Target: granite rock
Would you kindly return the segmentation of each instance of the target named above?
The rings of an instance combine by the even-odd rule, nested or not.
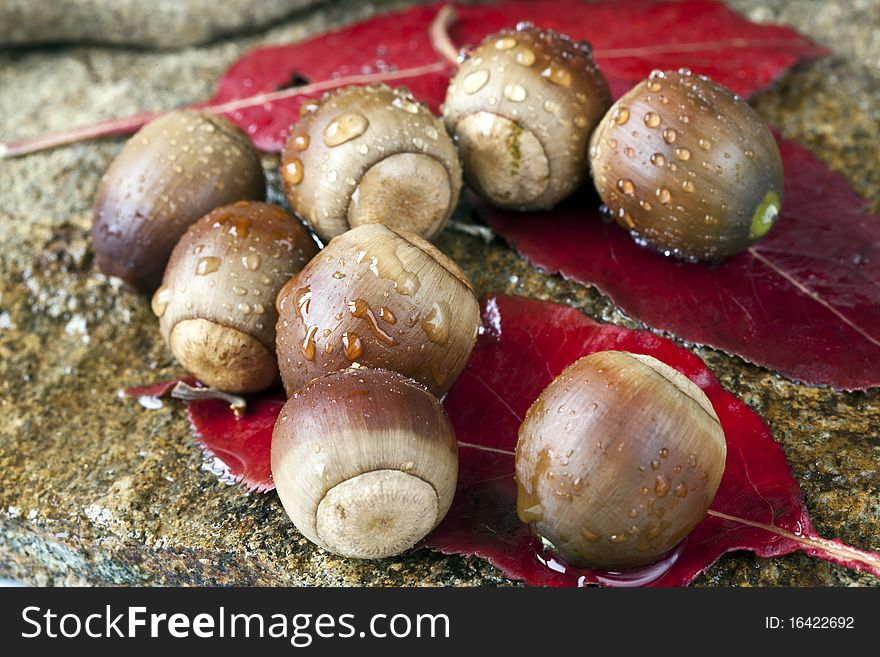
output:
[[[315,0],[163,0],[152,2],[137,0],[7,0],[0,4],[0,46],[87,42],[158,48],[181,48],[210,41],[219,37],[263,28],[319,1]]]

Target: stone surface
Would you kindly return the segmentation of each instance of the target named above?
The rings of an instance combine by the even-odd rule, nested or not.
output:
[[[194,584],[501,585],[509,583],[482,560],[442,556],[426,551],[378,562],[356,562],[333,557],[309,545],[289,523],[275,494],[253,495],[220,482],[206,466],[190,434],[183,409],[174,403],[152,412],[116,397],[116,389],[182,374],[162,342],[148,301],[96,272],[88,239],[92,198],[101,174],[123,142],[112,138],[0,163],[0,467],[4,474],[0,497],[0,576],[38,584]],[[403,3],[350,1],[314,8],[259,34],[171,54],[93,47],[0,51],[0,135],[7,139],[152,108],[177,106],[205,98],[224,69],[250,46],[296,39]],[[876,29],[880,0],[842,3],[832,12],[821,1],[732,0],[732,5],[757,20],[783,20],[834,49],[833,57],[798,68],[755,100],[762,115],[842,173],[880,210],[880,68]],[[819,531],[865,549],[880,550],[880,391],[848,394],[801,386],[714,350],[697,349],[726,386],[764,415],[785,450]],[[438,244],[471,274],[478,291],[500,291],[568,303],[599,319],[638,327],[596,291],[536,272],[502,243],[489,244],[448,230]],[[878,585],[879,581],[798,554],[769,561],[732,553],[699,578],[698,585]],[[277,195],[276,157],[264,158]],[[457,218],[470,220],[466,207]]]
[[[161,0],[146,2],[139,0],[55,0],[50,2],[29,0],[7,0],[0,4],[0,46],[12,45],[87,42],[163,48],[179,48],[207,42],[215,38],[264,27],[321,0]]]

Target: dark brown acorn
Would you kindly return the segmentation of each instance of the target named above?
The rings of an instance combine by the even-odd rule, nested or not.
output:
[[[265,194],[265,180],[259,157],[247,136],[228,120],[204,112],[186,110],[170,112],[148,123],[128,141],[109,167],[99,186],[94,207],[92,237],[98,267],[105,274],[118,277],[142,291],[153,291],[158,285],[172,249],[189,226],[214,208],[243,199],[262,199]]]
[[[602,120],[591,139],[591,173],[597,189],[610,214],[641,243],[663,253],[693,260],[716,260],[736,254],[763,237],[772,228],[780,212],[783,196],[783,173],[780,155],[773,135],[749,103],[713,81],[683,69],[677,72],[656,71],[618,100]]]
[[[439,120],[407,91],[382,85],[344,87],[324,95],[319,102],[311,101],[304,104],[301,118],[292,129],[283,152],[282,177],[284,189],[294,211],[308,221],[316,233],[325,241],[359,225],[381,223],[431,239],[443,229],[458,201],[461,187],[461,171],[455,146]]]
[[[253,392],[267,387],[279,379],[275,352],[276,296],[283,284],[318,253],[317,245],[303,225],[282,208],[265,203],[241,201],[215,210],[190,226],[172,252],[162,284],[153,297],[152,309],[159,318],[162,335],[178,361],[205,384],[229,392]]]
[[[343,557],[380,558],[394,555],[412,547],[440,523],[452,503],[458,475],[458,450],[453,428],[439,401],[423,386],[394,372],[362,368],[344,370],[320,377],[294,393],[282,409],[274,428],[271,457],[273,478],[284,508],[298,529],[312,542]]]
[[[612,101],[607,82],[594,62],[589,45],[549,30],[542,30],[523,23],[515,31],[507,30],[488,36],[461,65],[449,86],[442,111],[448,128],[459,145],[466,179],[483,197],[496,206],[523,210],[548,209],[573,192],[587,176],[587,145],[590,134]]]
[[[711,403],[699,387],[675,369],[650,356],[615,351],[594,353],[575,362],[554,379],[529,409],[519,431],[515,465],[518,488],[517,514],[548,547],[572,565],[616,570],[649,564],[674,547],[703,519],[715,495],[725,467],[726,445],[724,434]]]
[[[479,304],[469,281],[459,267],[432,245],[413,233],[397,231],[381,224],[369,224],[351,230],[331,240],[324,250],[282,288],[277,300],[278,313],[277,350],[282,379],[289,395],[319,375],[347,368],[354,363],[368,367],[394,370],[421,383],[438,396],[444,395],[461,372],[474,346],[480,322]]]

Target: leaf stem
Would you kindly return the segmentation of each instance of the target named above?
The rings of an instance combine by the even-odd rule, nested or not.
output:
[[[450,37],[449,30],[456,18],[456,13],[454,8],[449,5],[444,5],[440,9],[431,24],[429,30],[429,34],[432,45],[437,52],[454,65],[458,66],[458,50]]]
[[[349,85],[394,81],[448,70],[450,64],[444,60],[420,66],[377,73],[347,76],[282,90],[264,93],[211,105],[196,105],[192,107],[214,114],[224,114],[279,100],[309,95]],[[164,111],[147,111],[126,117],[62,130],[16,141],[0,142],[0,160],[28,154],[80,141],[133,132],[151,120],[165,113]]]

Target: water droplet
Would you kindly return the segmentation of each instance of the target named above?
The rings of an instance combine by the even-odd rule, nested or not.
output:
[[[221,259],[219,257],[211,256],[207,256],[199,259],[197,263],[195,271],[196,275],[203,276],[217,271],[221,263]]]
[[[360,136],[364,133],[369,125],[369,121],[363,115],[356,112],[346,112],[339,115],[327,124],[323,132],[323,137],[325,144],[329,147],[334,147],[340,145]]]
[[[335,182],[338,178],[338,172],[335,170],[331,170],[326,173],[326,180],[331,183]]]
[[[754,159],[755,155],[754,151],[750,150],[745,150],[744,153],[745,157],[750,160]]]
[[[447,344],[449,336],[449,322],[450,314],[444,302],[435,302],[427,316],[421,321],[421,327],[430,341],[442,345]]]
[[[291,140],[291,145],[294,151],[303,151],[307,149],[309,145],[310,141],[310,137],[307,135],[299,134],[295,134]]]
[[[509,100],[513,102],[521,102],[526,99],[527,94],[525,88],[518,84],[507,84],[503,90],[503,95]]]
[[[653,165],[661,167],[665,165],[665,157],[660,153],[655,153],[650,156],[650,161]]]
[[[689,180],[684,180],[681,185],[683,191],[689,193],[693,193],[695,189],[695,186],[693,182]]]
[[[582,537],[589,542],[594,542],[598,541],[602,536],[586,527],[583,527],[580,532]]]
[[[517,63],[523,66],[528,67],[533,65],[536,59],[535,52],[526,47],[522,47],[517,51],[515,59]]]
[[[166,310],[171,298],[172,290],[163,286],[158,289],[152,298],[151,303],[151,309],[156,316],[161,318]]]
[[[677,133],[674,129],[670,128],[663,129],[662,136],[664,141],[669,144],[674,143],[677,137]]]
[[[241,296],[245,296],[247,294],[247,290],[245,288],[238,286],[233,286],[233,292],[237,295]]]
[[[708,140],[704,138],[699,138],[698,143],[699,147],[707,151],[711,149],[711,142]]]
[[[491,76],[485,68],[468,73],[465,77],[462,84],[462,88],[467,94],[471,94],[475,93],[485,86]]]
[[[647,211],[651,211],[652,210],[652,206],[649,201],[645,200],[640,200],[639,203],[642,208]]]
[[[393,325],[397,323],[397,319],[394,313],[388,308],[383,306],[379,308],[378,314],[379,318],[380,318],[387,323]]]
[[[242,314],[247,315],[251,313],[252,309],[250,305],[246,303],[239,303],[237,307],[238,309]]]
[[[688,492],[688,489],[685,483],[679,483],[675,488],[672,493],[677,497],[682,498],[687,496]]]
[[[541,76],[556,85],[568,88],[571,84],[571,74],[567,69],[554,66],[551,66],[546,68],[542,71]]]
[[[544,110],[550,113],[555,113],[558,109],[558,104],[550,99],[544,100],[543,106]]]
[[[626,147],[624,151],[625,155],[630,158],[634,157],[635,151],[634,153],[634,149],[630,147]]]
[[[298,185],[302,180],[304,171],[302,163],[300,160],[295,158],[285,164],[282,173],[283,180],[289,185]]]
[[[242,263],[245,269],[251,271],[255,271],[259,270],[262,262],[262,258],[258,253],[250,252],[242,257]]]
[[[661,117],[655,112],[651,111],[644,114],[644,124],[651,128],[655,128],[659,126],[661,122]]]
[[[314,325],[307,328],[301,348],[301,352],[305,358],[311,361],[314,360],[315,354],[315,335],[317,331],[317,326]]]
[[[629,120],[630,114],[629,110],[625,107],[620,107],[615,110],[615,112],[613,116],[613,120],[619,125],[624,125]]]
[[[496,40],[495,44],[495,48],[499,50],[508,50],[516,46],[517,42],[516,38],[510,37],[503,37]]]
[[[656,476],[654,488],[655,495],[659,498],[665,497],[668,494],[670,486],[670,482],[669,478],[665,475],[660,475]]]
[[[363,352],[363,346],[358,335],[352,332],[344,332],[342,338],[342,343],[345,354],[349,361],[353,361],[359,358]]]
[[[619,543],[626,542],[627,538],[628,537],[624,534],[612,534],[610,537],[610,541],[614,543]]]
[[[343,272],[339,271],[337,271],[331,276],[335,279],[339,280],[345,278],[346,276]]]
[[[377,320],[370,307],[369,303],[363,299],[357,299],[348,303],[349,312],[355,317],[367,320],[376,338],[390,346],[394,346],[398,343],[394,338],[379,327]]]
[[[617,188],[622,192],[627,195],[633,195],[635,191],[634,183],[628,179],[619,179],[617,183]]]
[[[691,157],[691,153],[689,149],[684,147],[676,147],[674,151],[675,157],[680,160],[684,161],[688,161]]]
[[[660,186],[656,191],[656,195],[660,202],[666,204],[671,203],[672,196],[670,190],[664,186]]]

